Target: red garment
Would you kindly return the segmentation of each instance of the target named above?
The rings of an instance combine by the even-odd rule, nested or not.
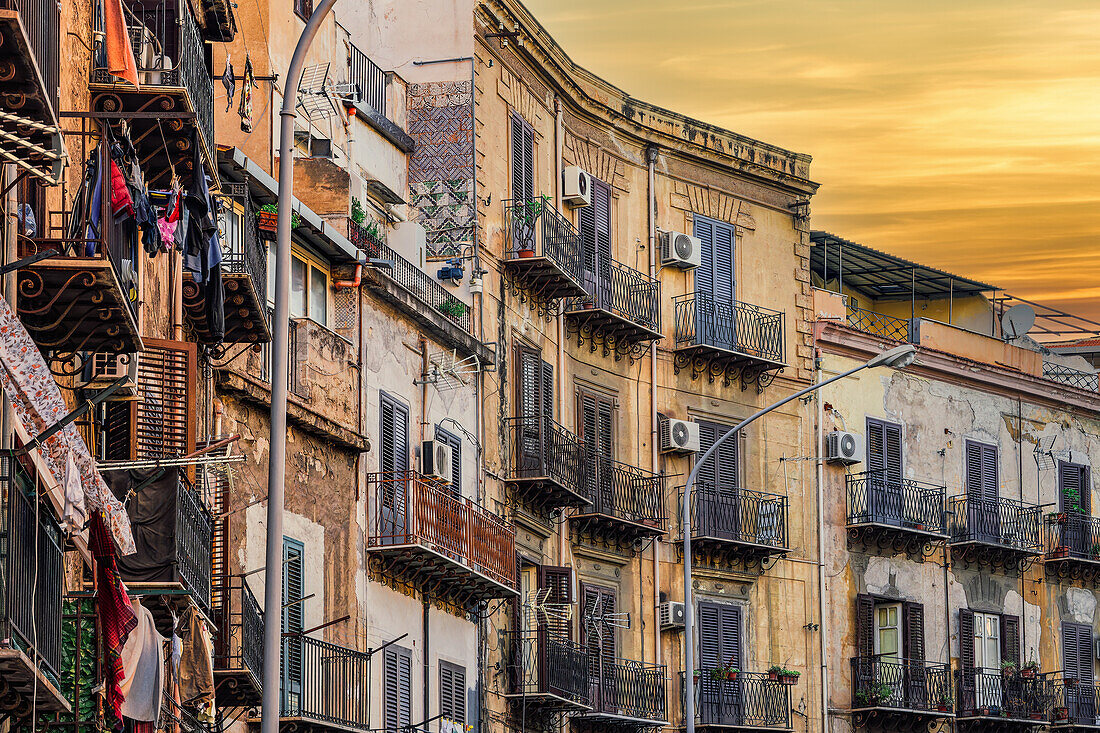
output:
[[[126,214],[132,217],[135,215],[132,198],[127,186],[126,181],[121,171],[115,161],[111,159],[111,202],[112,212],[116,218],[122,214]]]
[[[117,570],[115,548],[108,532],[101,512],[96,511],[92,516],[90,532],[91,551],[96,562],[96,591],[97,613],[100,619],[105,647],[104,673],[106,688],[106,701],[108,710],[120,727],[122,722],[121,709],[124,697],[119,686],[125,677],[120,655],[123,645],[130,633],[136,628],[138,620]]]
[[[120,0],[105,0],[103,7],[104,13],[105,48],[107,57],[107,68],[109,73],[129,82],[139,88],[137,65],[126,24],[123,7]]]

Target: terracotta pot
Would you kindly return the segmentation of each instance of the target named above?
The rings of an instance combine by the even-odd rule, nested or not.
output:
[[[535,255],[535,251],[532,249],[521,249],[517,251],[518,258],[533,258]]]
[[[1063,721],[1068,720],[1068,707],[1059,707],[1054,709],[1055,720]]]
[[[769,681],[777,681],[778,679],[778,673],[769,671],[768,675]]]
[[[277,223],[277,212],[258,211],[256,214],[256,220],[260,238],[273,241],[276,237]]]
[[[727,672],[726,679],[730,681],[736,680],[738,676],[738,672]]]

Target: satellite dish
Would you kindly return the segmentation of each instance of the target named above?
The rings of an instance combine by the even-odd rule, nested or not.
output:
[[[1036,318],[1036,314],[1031,306],[1022,303],[1013,306],[1003,313],[1001,318],[1002,332],[1005,339],[1010,340],[1026,335],[1034,325]]]

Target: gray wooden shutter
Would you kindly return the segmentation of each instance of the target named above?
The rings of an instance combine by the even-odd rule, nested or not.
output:
[[[609,277],[612,257],[611,230],[611,190],[607,183],[593,178],[592,185],[592,205],[580,209],[578,215],[578,228],[581,235],[583,264],[584,270],[592,275],[600,285],[598,292],[606,290]]]
[[[282,632],[289,635],[284,638],[282,664],[282,695],[284,699],[284,707],[293,708],[300,693],[303,679],[302,639],[300,635],[304,629],[304,611],[302,599],[304,595],[304,546],[301,542],[284,537],[283,546],[283,570],[282,574],[283,592]],[[289,704],[288,698],[294,701]]]
[[[867,418],[867,466],[868,472],[881,472],[885,479],[895,483],[900,483],[903,475],[903,466],[901,426],[873,418]]]
[[[1067,678],[1074,678],[1086,685],[1091,685],[1094,679],[1092,655],[1092,625],[1064,622],[1062,623],[1063,676]]]
[[[569,605],[573,603],[572,582],[572,567],[542,566],[539,569],[539,588],[547,590],[545,602],[549,604]],[[549,633],[559,637],[572,639],[572,628],[568,618],[563,618],[558,615],[550,616],[544,616],[539,617],[539,623]]]
[[[721,445],[715,453],[708,459],[699,472],[699,479],[717,489],[732,490],[739,488],[740,478],[738,436],[734,436]],[[710,448],[718,439],[733,427],[707,421],[700,421],[700,455]]]
[[[693,235],[699,239],[701,244],[700,255],[702,265],[693,271],[695,293],[697,297],[704,297],[712,301],[714,293],[714,274],[713,261],[714,221],[705,217],[695,215],[693,219]]]
[[[999,484],[997,454],[997,447],[973,441],[966,441],[966,485],[968,498],[993,502],[997,500],[999,492]]]
[[[924,612],[923,605],[919,603],[906,601],[902,606],[903,656],[912,661],[923,661],[925,657]]]
[[[705,295],[712,297],[714,303],[721,305],[725,313],[727,304],[733,301],[735,296],[734,267],[736,236],[733,225],[695,214],[693,218],[693,234],[701,240],[701,266],[695,270],[694,280],[696,296]]]
[[[606,675],[610,672],[617,656],[616,628],[611,625],[592,620],[593,616],[602,615],[605,620],[617,611],[617,597],[614,589],[585,585],[582,592],[583,604],[581,624],[582,628],[582,643],[587,651],[589,662],[589,678],[599,678],[601,668]]]
[[[384,392],[381,394],[380,413],[380,471],[385,472],[403,472],[408,470],[409,461],[408,434],[409,414],[408,407]]]
[[[411,672],[412,660],[410,651],[400,647],[391,646],[384,650],[383,665],[383,724],[387,731],[395,731],[411,724]]]
[[[874,652],[874,601],[871,595],[859,594],[856,599],[856,612],[855,616],[857,645],[857,656],[869,658],[873,656]]]
[[[1013,615],[1001,614],[1001,662],[1010,661],[1019,666],[1021,662],[1020,617]]]
[[[463,724],[466,720],[466,670],[462,667],[446,661],[440,661],[439,666],[440,678],[439,682],[440,694],[440,703],[439,712],[445,718]]]
[[[511,117],[512,149],[512,199],[531,200],[534,196],[534,160],[533,156],[534,138],[533,128],[517,112],[512,112]]]
[[[974,647],[975,627],[975,621],[974,612],[969,609],[959,609],[959,637],[960,659],[961,666],[965,669],[973,668],[975,664],[975,651]]]

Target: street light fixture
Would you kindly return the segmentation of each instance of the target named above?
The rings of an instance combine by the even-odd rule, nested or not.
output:
[[[693,632],[694,614],[692,604],[691,504],[691,496],[699,470],[723,443],[738,433],[746,426],[766,414],[789,402],[862,370],[882,366],[902,369],[913,363],[916,355],[916,347],[911,344],[904,344],[883,352],[854,368],[792,394],[758,411],[738,424],[720,437],[696,460],[688,478],[683,497],[681,526],[683,539],[685,632],[684,639],[684,670],[685,688],[693,680]],[[694,689],[685,689],[685,712],[686,733],[695,733],[695,708]]]

